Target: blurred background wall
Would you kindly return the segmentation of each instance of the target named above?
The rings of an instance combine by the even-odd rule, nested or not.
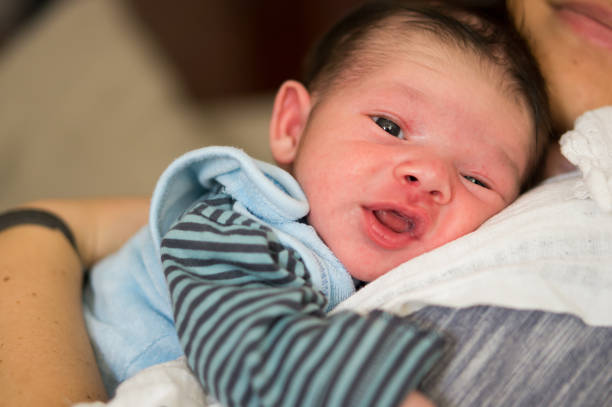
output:
[[[302,58],[309,46],[346,10],[356,4],[358,0],[174,0],[0,0],[0,210],[25,201],[51,197],[118,195],[149,195],[162,171],[175,158],[187,150],[215,144],[240,146],[256,158],[270,161],[267,143],[267,128],[274,92],[283,79],[299,77]],[[500,0],[461,0],[487,3]]]
[[[298,78],[301,62],[307,49],[325,29],[350,8],[357,4],[360,0],[262,0],[258,1],[246,0],[179,0],[170,2],[166,0],[124,0],[124,5],[131,17],[144,26],[158,50],[168,60],[186,92],[196,100],[223,98],[246,94],[272,91],[286,78]],[[5,44],[24,26],[36,23],[38,16],[59,0],[2,0],[0,8],[0,45]]]
[[[198,99],[275,90],[285,78],[299,78],[302,58],[311,44],[336,20],[350,8],[357,4],[360,0],[266,0],[262,1],[242,0],[209,1],[195,0],[182,0],[172,3],[162,0],[129,0],[132,10],[146,25],[159,44],[164,53],[173,63],[191,95]]]
[[[303,56],[309,48],[330,25],[351,8],[359,4],[362,0],[221,0],[124,0],[130,15],[146,28],[159,51],[168,59],[188,94],[196,100],[230,97],[247,93],[270,92],[277,88],[285,78],[299,78]],[[36,20],[36,16],[58,0],[2,0],[0,8],[0,44],[7,42],[20,27]],[[455,0],[471,4],[494,4],[497,0]]]

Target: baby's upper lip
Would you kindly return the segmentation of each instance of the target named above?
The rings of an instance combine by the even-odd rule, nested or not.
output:
[[[612,29],[612,8],[594,2],[582,1],[563,1],[561,2],[557,2],[552,6],[556,9],[565,9],[585,16],[611,29]]]

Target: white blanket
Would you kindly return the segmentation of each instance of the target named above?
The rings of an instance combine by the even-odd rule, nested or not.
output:
[[[131,378],[121,383],[117,390],[114,398],[107,403],[101,402],[79,403],[72,407],[134,407],[138,406],[147,407],[156,407],[160,406],[171,407],[222,407],[217,402],[205,395],[197,379],[188,366],[184,356],[176,360],[153,366],[143,370]]]
[[[560,143],[562,153],[570,162],[579,167],[584,179],[577,190],[584,196],[591,196],[604,211],[612,212],[612,106],[607,106],[588,112],[579,117],[576,121],[574,130],[568,132],[561,137]]]

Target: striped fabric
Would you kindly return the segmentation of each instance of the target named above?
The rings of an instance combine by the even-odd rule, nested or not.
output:
[[[346,311],[329,317],[323,311],[327,300],[311,283],[308,272],[295,251],[280,244],[276,236],[268,227],[231,210],[233,202],[229,196],[217,193],[197,203],[174,225],[162,241],[162,263],[170,292],[178,334],[189,364],[208,393],[227,406],[396,406],[419,382],[441,355],[443,343],[437,333],[419,330],[405,319],[378,311],[364,316]]]
[[[416,321],[422,326],[432,326],[442,330],[452,338],[452,352],[447,352],[422,382],[421,387],[438,407],[452,406],[457,407],[485,406],[506,407],[541,406],[570,407],[595,407],[612,406],[612,326],[588,326],[577,316],[534,310],[522,310],[491,306],[475,306],[461,309],[437,306],[428,306],[411,315],[410,319]]]

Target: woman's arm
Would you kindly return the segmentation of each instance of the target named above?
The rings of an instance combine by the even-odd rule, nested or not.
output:
[[[148,221],[149,198],[139,197],[125,198],[71,199],[35,201],[25,204],[21,207],[42,209],[54,213],[63,219],[74,234],[82,264],[86,269],[102,258],[115,251],[142,226]]]
[[[78,401],[106,399],[105,393],[84,324],[81,306],[82,270],[100,258],[115,250],[146,221],[148,210],[148,199],[106,199],[102,200],[62,200],[34,202],[23,206],[45,209],[54,213],[65,221],[74,234],[79,252],[78,254],[61,232],[37,225],[21,225],[0,231],[0,325],[0,384],[4,405],[11,406],[34,405],[65,406]]]

